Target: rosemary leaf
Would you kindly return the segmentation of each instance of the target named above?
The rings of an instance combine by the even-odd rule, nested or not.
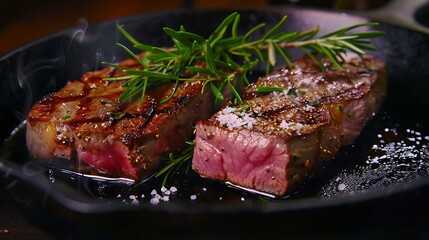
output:
[[[287,88],[281,87],[265,86],[261,86],[259,87],[255,88],[256,92],[263,93],[268,93],[281,91],[288,90]]]
[[[276,56],[275,47],[272,41],[268,41],[267,44],[268,42],[268,61],[271,66],[275,66],[276,64]]]
[[[365,52],[361,49],[346,41],[341,40],[337,42],[339,43],[337,44],[341,44],[343,46],[348,48],[352,51],[353,51],[358,54],[364,54]]]
[[[166,98],[160,101],[160,104],[166,103],[167,102],[173,97],[176,92],[178,88],[179,83],[179,79],[177,79],[175,84],[175,88],[174,86],[173,90],[170,95]]]
[[[231,34],[232,38],[234,38],[238,37],[238,28],[240,20],[240,16],[238,13],[235,18],[233,24],[231,28]]]
[[[186,47],[191,47],[192,45],[191,41],[187,38],[178,32],[170,28],[166,27],[163,28],[163,29],[165,33],[171,37],[174,41],[175,39],[176,43],[178,43],[182,44]]]
[[[214,31],[209,38],[208,41],[210,44],[212,48],[216,42],[223,37],[225,32],[229,25],[235,21],[235,19],[238,15],[238,13],[236,11],[225,18],[222,22]]]
[[[143,76],[148,77],[162,79],[168,79],[175,80],[179,78],[176,76],[175,75],[162,73],[149,71],[143,70],[129,69],[124,70],[124,72],[128,74],[135,75]]]
[[[207,40],[204,45],[204,50],[205,62],[206,60],[208,70],[213,74],[216,74],[216,65],[214,61],[212,49],[209,41]]]
[[[277,44],[274,44],[274,46],[276,50],[285,61],[288,67],[291,68],[293,67],[292,63],[291,58],[288,53]]]
[[[269,38],[284,25],[287,19],[287,16],[283,16],[281,20],[268,31],[266,32],[262,38],[263,39],[267,39]]]
[[[227,79],[227,81],[226,81],[228,84],[233,94],[239,103],[243,103],[243,101],[240,95],[233,85],[232,85],[231,81],[233,80],[235,76],[234,75],[230,75]]]
[[[215,97],[217,99],[221,101],[225,100],[224,99],[222,92],[214,85],[216,84],[213,84],[213,81],[210,81],[210,85],[209,85],[211,90]]]
[[[145,51],[152,51],[151,46],[143,44],[138,41],[124,30],[124,29],[121,25],[117,24],[117,28],[121,33],[122,35],[126,37],[127,40],[131,42],[134,46],[140,50]]]
[[[258,30],[262,28],[267,24],[264,23],[260,23],[262,24],[259,24],[254,27],[245,34],[243,38],[245,39],[243,40],[247,40],[250,36],[251,35]]]
[[[140,58],[136,55],[129,49],[125,46],[123,44],[117,43],[118,47],[119,46],[127,52],[131,57],[137,61],[137,62],[142,63]]]
[[[134,77],[133,75],[128,75],[126,76],[118,77],[104,78],[104,80],[109,81],[119,81],[128,80]]]

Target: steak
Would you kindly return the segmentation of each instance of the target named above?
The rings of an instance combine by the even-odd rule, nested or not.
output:
[[[381,106],[386,92],[386,75],[385,64],[380,60],[367,56],[351,58],[342,64],[346,71],[337,70],[328,59],[320,60],[326,69],[321,71],[319,65],[306,56],[293,63],[294,69],[283,68],[259,79],[247,89],[243,96],[244,104],[228,106],[213,115],[210,119],[197,121],[195,144],[192,167],[197,173],[206,178],[229,182],[240,187],[254,190],[276,196],[282,196],[298,186],[304,179],[311,175],[315,167],[334,157],[340,147],[351,144],[358,136],[367,122]],[[263,93],[257,90],[263,87],[277,87],[276,91]]]
[[[158,104],[161,100],[167,98],[173,91],[175,83],[167,83],[147,91],[144,98],[141,102],[137,99],[133,101],[123,102],[118,101],[118,97],[124,91],[123,82],[102,80],[106,77],[115,77],[124,76],[123,72],[110,67],[98,71],[87,73],[79,80],[69,82],[57,92],[49,94],[35,104],[30,110],[26,119],[27,125],[26,134],[27,146],[33,157],[46,159],[55,158],[75,159],[78,166],[82,171],[90,168],[90,172],[107,176],[122,177],[134,179],[140,179],[152,173],[159,165],[161,156],[168,152],[176,151],[184,147],[186,141],[192,139],[195,122],[200,119],[209,118],[213,112],[212,108],[213,98],[209,90],[202,94],[203,81],[188,81],[180,83],[176,92],[169,102]],[[132,59],[121,62],[119,66],[137,69],[142,67]]]

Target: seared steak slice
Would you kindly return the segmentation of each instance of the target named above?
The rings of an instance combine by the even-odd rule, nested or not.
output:
[[[98,174],[136,179],[152,173],[154,168],[159,165],[159,159],[164,153],[177,150],[183,147],[186,141],[192,138],[194,125],[197,120],[211,117],[213,99],[208,91],[201,95],[203,83],[198,81],[182,83],[172,99],[164,104],[157,104],[171,94],[175,84],[165,84],[148,91],[143,101],[119,102],[118,97],[124,90],[121,82],[108,82],[103,80],[104,77],[121,76],[123,73],[112,68],[107,68],[102,70],[85,74],[80,81],[71,81],[59,91],[48,95],[34,105],[27,116],[27,143],[30,153],[36,158],[50,158],[54,157],[70,159],[76,159],[78,166],[89,166]],[[120,64],[129,68],[140,68],[134,60],[126,60]]]
[[[230,182],[237,185],[278,196],[282,196],[292,189],[306,177],[319,162],[333,158],[340,147],[352,143],[367,122],[379,108],[386,92],[385,67],[383,62],[366,56],[355,58],[344,64],[346,71],[339,71],[333,68],[332,64],[326,59],[322,61],[327,71],[321,71],[318,65],[306,57],[294,62],[294,70],[282,69],[260,79],[244,93],[245,104],[224,108],[209,119],[197,122],[194,154],[192,164],[192,168],[203,177]],[[280,87],[286,90],[267,93],[260,93],[257,87]]]

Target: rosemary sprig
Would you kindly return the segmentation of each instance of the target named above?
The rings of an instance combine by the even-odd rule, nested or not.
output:
[[[160,171],[155,174],[155,177],[159,177],[163,175],[164,175],[162,186],[165,186],[170,176],[177,172],[182,166],[185,162],[190,162],[188,161],[192,158],[194,146],[194,141],[189,141],[191,142],[187,142],[188,146],[176,155],[172,153],[168,154],[168,159],[165,159],[166,164],[165,165]],[[189,170],[190,165],[188,165],[186,169]]]
[[[141,58],[122,44],[117,44],[122,48],[133,58],[141,64],[144,70],[136,70],[123,68],[118,65],[106,63],[127,73],[130,77],[110,78],[104,79],[111,81],[123,81],[125,89],[119,100],[124,101],[130,100],[140,92],[140,99],[144,98],[146,90],[166,81],[192,81],[203,80],[214,95],[217,102],[221,102],[223,98],[223,92],[227,85],[232,89],[237,102],[242,102],[238,91],[231,82],[232,80],[243,81],[248,85],[247,74],[260,62],[266,63],[266,73],[270,72],[277,64],[280,58],[284,60],[289,68],[293,68],[288,48],[297,48],[314,60],[324,69],[319,60],[318,55],[326,57],[331,60],[336,68],[343,70],[341,64],[342,54],[348,51],[352,51],[358,54],[364,54],[366,50],[375,50],[368,39],[384,34],[379,31],[353,32],[356,28],[376,26],[378,24],[372,22],[355,25],[341,29],[316,37],[319,31],[319,27],[300,32],[285,32],[281,30],[287,21],[286,15],[260,38],[255,37],[256,33],[264,28],[265,24],[259,24],[242,35],[238,32],[240,17],[238,13],[234,12],[225,18],[209,37],[205,38],[198,34],[186,31],[183,25],[177,30],[166,27],[162,30],[171,38],[175,48],[162,48],[141,43],[127,33],[122,26],[117,25],[120,32],[133,44],[135,48],[146,53]],[[198,74],[203,75],[204,79],[191,77]],[[170,97],[161,102],[167,102]],[[187,76],[183,76],[186,70]]]
[[[233,81],[242,81],[248,86],[247,74],[260,62],[266,63],[266,73],[270,72],[279,62],[279,58],[285,61],[289,68],[293,68],[291,56],[287,49],[292,48],[299,49],[320,65],[321,70],[325,68],[319,59],[322,55],[329,59],[337,69],[344,70],[341,64],[343,59],[342,55],[348,51],[354,52],[360,55],[365,53],[365,50],[375,50],[369,39],[383,35],[383,32],[377,31],[355,32],[356,29],[364,27],[372,27],[379,24],[372,22],[359,24],[344,28],[319,36],[319,27],[312,28],[301,32],[285,32],[281,30],[287,21],[286,15],[260,38],[254,36],[266,26],[262,23],[256,26],[241,35],[238,32],[240,19],[240,15],[235,12],[226,17],[208,38],[185,30],[183,26],[176,30],[166,27],[163,30],[171,39],[174,44],[174,48],[162,48],[141,43],[127,33],[122,26],[116,25],[120,32],[140,51],[144,51],[143,55],[139,56],[123,45],[117,44],[122,48],[133,58],[140,63],[144,70],[127,69],[115,64],[105,63],[129,74],[125,77],[111,78],[104,79],[110,81],[122,81],[125,89],[119,99],[121,101],[129,101],[139,94],[142,101],[148,88],[154,87],[165,82],[175,82],[176,90],[180,81],[204,81],[203,91],[208,88],[215,95],[215,106],[224,100],[223,92],[227,85],[232,91],[236,102],[243,102],[238,91],[234,86]],[[188,147],[177,155],[171,153],[168,157],[165,167],[157,173],[156,178],[164,175],[163,186],[167,182],[168,178],[192,158],[193,148],[193,142],[190,142]],[[281,91],[287,90],[290,95],[294,93],[294,89],[272,88],[260,88],[260,92]],[[160,102],[161,104],[168,101],[175,92]],[[196,74],[202,77],[195,78]]]

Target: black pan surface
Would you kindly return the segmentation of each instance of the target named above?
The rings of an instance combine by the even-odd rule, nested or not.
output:
[[[48,93],[60,89],[67,81],[78,79],[83,73],[103,68],[102,62],[115,62],[129,57],[115,44],[119,42],[131,47],[116,29],[117,22],[140,41],[161,46],[172,46],[161,30],[165,26],[177,29],[183,24],[188,30],[207,36],[230,11],[216,10],[182,10],[125,17],[96,24],[84,25],[64,30],[18,49],[2,57],[0,61],[0,136],[3,141],[0,162],[0,178],[6,189],[28,219],[59,238],[159,238],[163,237],[234,238],[240,237],[253,238],[280,236],[342,238],[347,236],[370,238],[408,236],[424,237],[429,235],[425,227],[429,222],[429,209],[426,203],[429,198],[429,118],[426,112],[429,106],[429,35],[382,23],[376,29],[385,31],[386,35],[373,41],[380,50],[369,53],[387,61],[389,76],[388,98],[382,109],[367,126],[353,145],[342,150],[334,160],[321,169],[297,191],[280,199],[273,199],[200,178],[195,174],[178,174],[166,187],[174,192],[167,194],[159,179],[152,178],[144,182],[133,184],[126,180],[85,176],[73,171],[70,163],[59,160],[43,163],[30,160],[25,147],[25,116],[32,104]],[[302,30],[319,25],[322,33],[369,20],[360,17],[339,13],[308,9],[278,7],[255,10],[240,10],[243,32],[262,22],[273,25],[285,14],[289,17],[285,31]],[[155,191],[164,199],[154,201]]]

